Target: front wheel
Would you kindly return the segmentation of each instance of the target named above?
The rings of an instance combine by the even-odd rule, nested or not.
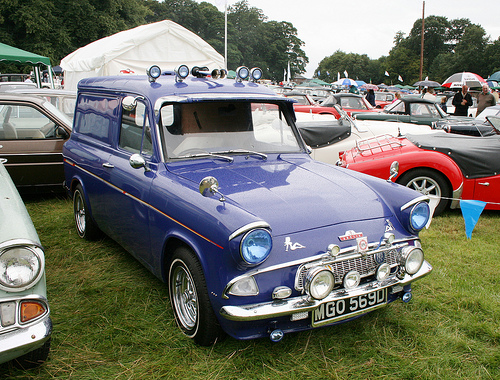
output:
[[[399,183],[405,186],[413,189],[425,195],[434,196],[439,198],[439,202],[434,212],[434,216],[438,215],[446,209],[449,203],[449,199],[451,196],[451,187],[448,181],[444,175],[436,171],[425,168],[412,170],[402,175],[397,181]]]
[[[175,252],[171,261],[169,271],[169,294],[172,307],[176,321],[184,334],[193,339],[198,344],[205,346],[211,345],[220,334],[220,327],[209,299],[207,288],[200,263],[195,257],[193,252],[184,247],[180,247]]]

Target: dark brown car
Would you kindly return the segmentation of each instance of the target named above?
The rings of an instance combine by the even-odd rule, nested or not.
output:
[[[61,190],[64,179],[62,156],[62,149],[64,142],[68,139],[71,132],[72,122],[67,116],[42,97],[9,93],[0,93],[0,158],[8,159],[5,166],[18,189],[23,192],[31,192]]]

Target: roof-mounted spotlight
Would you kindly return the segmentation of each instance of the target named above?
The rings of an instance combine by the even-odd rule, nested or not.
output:
[[[222,69],[219,71],[220,79],[225,79],[223,78],[227,77],[227,71],[226,69]]]
[[[255,67],[250,70],[250,79],[252,82],[256,82],[260,80],[261,79],[263,75],[263,71],[259,68],[257,67]]]
[[[189,69],[187,65],[181,65],[174,69],[176,76],[176,82],[182,82],[189,74]]]
[[[242,82],[244,80],[248,79],[250,73],[249,69],[245,66],[241,66],[236,69],[236,79],[238,82]]]
[[[157,78],[161,75],[161,70],[158,65],[153,65],[147,70],[147,74],[150,82],[155,82]]]

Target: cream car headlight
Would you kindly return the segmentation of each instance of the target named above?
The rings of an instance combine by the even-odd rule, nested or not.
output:
[[[323,299],[329,295],[333,289],[334,285],[334,274],[328,269],[324,267],[317,267],[310,270],[307,274],[305,278],[305,289],[308,295],[315,299],[319,300]]]
[[[35,247],[16,246],[4,249],[0,253],[0,288],[9,291],[21,291],[30,287],[40,278],[43,273],[43,255],[38,252],[40,249]]]

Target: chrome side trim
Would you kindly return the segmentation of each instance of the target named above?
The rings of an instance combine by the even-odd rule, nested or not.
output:
[[[346,291],[342,289],[334,291],[327,297],[321,301],[315,300],[310,300],[305,296],[301,296],[288,299],[252,304],[241,306],[225,306],[220,309],[220,315],[228,320],[239,321],[253,321],[280,317],[297,313],[313,311],[323,303],[329,302],[356,296],[367,294],[371,292],[395,286],[403,286],[408,284],[417,279],[424,277],[432,271],[432,267],[426,260],[419,271],[413,276],[406,274],[404,278],[400,281],[397,277],[393,277],[384,281],[375,281],[357,288],[350,291]],[[344,319],[352,318],[353,314],[347,314]],[[336,321],[343,320],[338,318]]]
[[[270,229],[270,225],[267,223],[263,221],[259,221],[257,222],[253,222],[246,225],[238,229],[232,233],[229,237],[229,241],[230,241],[236,237],[249,231],[256,228],[265,228]]]
[[[423,195],[412,200],[401,206],[400,210],[402,211],[422,201],[426,201],[429,202],[430,200],[431,199],[427,196]]]
[[[452,209],[459,208],[460,206],[460,200],[462,195],[463,189],[463,181],[460,186],[455,190],[453,191],[452,196],[452,201],[450,207]]]

